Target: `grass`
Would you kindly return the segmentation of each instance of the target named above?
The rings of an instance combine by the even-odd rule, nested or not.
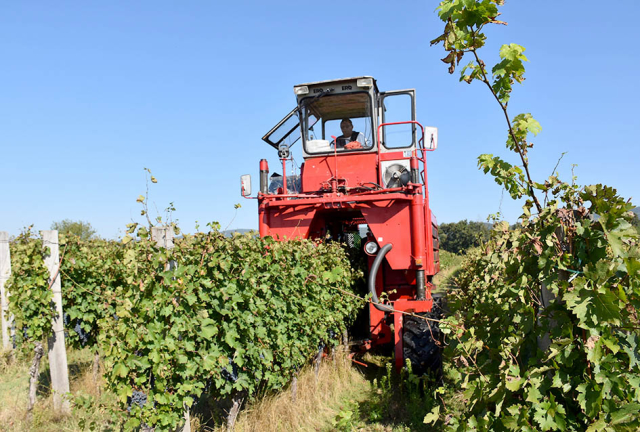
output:
[[[455,277],[456,272],[460,267],[465,257],[464,255],[458,255],[454,253],[443,250],[440,250],[440,271],[434,278],[434,282],[437,287],[436,292],[446,291],[453,286],[453,277]]]
[[[311,368],[303,369],[298,379],[298,396],[295,402],[291,399],[291,389],[250,402],[242,411],[236,425],[236,431],[244,432],[265,431],[361,431],[383,432],[440,431],[442,424],[426,425],[423,421],[425,416],[436,404],[436,398],[446,397],[444,388],[433,386],[426,378],[419,378],[406,372],[398,376],[392,369],[390,356],[368,354],[361,359],[368,367],[359,366],[344,357],[324,362],[319,371],[317,379]],[[224,432],[224,427],[211,429],[216,432]]]
[[[262,431],[352,431],[399,432],[442,430],[423,423],[424,416],[434,407],[436,398],[447,397],[443,391],[427,385],[425,380],[406,373],[398,375],[391,369],[391,357],[366,353],[360,360],[368,367],[356,365],[342,353],[334,359],[325,359],[320,366],[317,376],[311,366],[304,368],[299,374],[297,382],[297,395],[294,402],[290,388],[249,400],[238,416],[235,430],[239,432]],[[0,359],[0,431],[113,431],[115,426],[108,408],[115,406],[115,397],[107,392],[99,393],[93,380],[91,366],[93,355],[87,350],[77,351],[69,350],[69,361],[72,408],[71,416],[62,416],[55,413],[51,404],[51,397],[46,385],[49,372],[45,356],[41,365],[39,394],[31,423],[26,422],[26,412],[28,397],[28,371],[30,364],[30,356],[18,353],[11,362],[5,353]],[[207,405],[195,408],[191,418],[191,431],[222,432],[226,429],[220,425],[220,411]]]
[[[367,369],[360,368],[369,384],[369,391],[362,395],[361,399],[347,401],[342,411],[337,415],[331,430],[348,431],[356,430],[361,431],[397,432],[422,431],[431,431],[440,430],[424,424],[424,416],[436,405],[435,392],[436,387],[426,378],[419,378],[407,371],[403,371],[400,375],[396,374],[392,366],[392,357],[367,353],[362,359],[364,363],[368,365]]]
[[[235,430],[240,432],[259,431],[308,431],[331,430],[333,421],[341,410],[345,400],[357,399],[369,391],[369,384],[357,370],[351,366],[351,361],[342,354],[333,359],[325,360],[320,366],[317,377],[312,367],[306,367],[299,374],[297,381],[297,389],[295,402],[292,398],[291,388],[287,388],[280,392],[262,397],[247,404],[240,413],[237,421]],[[223,427],[217,427],[215,431],[224,431]]]
[[[72,409],[71,415],[66,416],[55,412],[52,405],[49,384],[49,368],[46,354],[43,358],[40,367],[37,401],[33,411],[31,421],[27,422],[26,418],[28,402],[29,370],[31,363],[31,353],[16,351],[11,357],[6,351],[0,355],[0,431],[20,432],[25,431],[41,432],[60,431],[110,431],[112,422],[108,407],[115,405],[115,398],[109,393],[98,394],[98,389],[93,380],[92,368],[93,354],[87,350],[68,350],[68,357],[70,381],[70,394]]]

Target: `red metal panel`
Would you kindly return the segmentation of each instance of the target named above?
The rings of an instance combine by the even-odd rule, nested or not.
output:
[[[431,311],[433,303],[433,301],[430,297],[429,299],[420,301],[418,300],[405,300],[403,299],[394,301],[393,304],[394,309],[401,311],[408,312],[419,313]]]
[[[410,201],[383,200],[385,201],[372,202],[362,206],[361,210],[374,236],[381,247],[386,244],[393,243],[393,249],[387,254],[386,259],[392,269],[400,270],[404,269],[415,268],[411,254],[411,242],[410,229],[411,225],[410,210]]]
[[[422,195],[414,195],[411,204],[411,230],[410,232],[412,244],[412,255],[414,260],[414,264],[420,269],[424,268],[425,262],[425,222],[423,209],[424,205]]]
[[[300,206],[297,207],[266,209],[268,224],[263,230],[262,223],[260,229],[260,233],[261,237],[266,236],[271,236],[280,240],[286,238],[290,239],[295,238],[308,238],[310,226],[316,213],[316,209],[311,206]]]
[[[425,270],[426,275],[434,275],[438,272],[435,267],[434,256],[433,228],[431,220],[432,217],[430,209],[428,206],[428,200],[425,203],[424,215],[425,213],[425,221],[426,259],[426,266]]]
[[[268,213],[264,204],[265,203],[260,203],[259,206],[259,229],[260,237],[264,237],[268,235],[269,224],[268,221]]]
[[[404,151],[394,151],[392,152],[380,153],[380,161],[395,160],[408,159],[412,156],[409,156],[405,155]],[[415,151],[412,151],[411,154],[415,156]]]
[[[321,189],[323,184],[327,182],[333,177],[337,177],[342,179],[346,179],[348,187],[354,187],[367,182],[377,182],[377,153],[357,153],[351,154],[343,153],[336,156],[327,156],[307,158],[305,162],[305,168],[302,174],[302,187],[304,192],[313,192]],[[335,174],[337,165],[337,176]]]
[[[371,341],[373,345],[379,345],[386,344],[392,341],[393,337],[391,329],[385,322],[385,312],[377,310],[370,302],[369,306],[370,328]]]
[[[368,206],[373,202],[378,202],[377,206],[384,205],[389,206],[391,201],[403,201],[408,202],[412,200],[411,196],[403,193],[381,193],[376,191],[375,194],[369,192],[347,195],[339,195],[327,193],[323,196],[317,195],[310,195],[310,197],[293,194],[294,195],[259,195],[259,201],[264,202],[266,207],[295,207],[299,208],[306,207],[312,207],[318,204],[338,208],[354,208],[362,206]],[[394,191],[394,189],[389,189],[385,191]]]
[[[403,346],[403,315],[400,313],[394,313],[394,331],[395,335],[394,341],[395,363],[396,370],[400,371],[404,365]]]

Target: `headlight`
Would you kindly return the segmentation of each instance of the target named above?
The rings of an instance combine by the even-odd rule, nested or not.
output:
[[[294,93],[297,95],[304,95],[309,93],[309,91],[308,86],[296,86],[298,87],[294,87]]]
[[[374,241],[370,241],[365,244],[365,252],[370,255],[372,255],[376,254],[379,248],[377,243]]]

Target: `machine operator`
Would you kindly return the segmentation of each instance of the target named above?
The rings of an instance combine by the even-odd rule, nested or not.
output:
[[[363,148],[364,139],[364,135],[361,133],[353,130],[353,123],[349,118],[345,118],[341,120],[340,126],[342,133],[341,137],[337,137],[337,148],[350,150]]]

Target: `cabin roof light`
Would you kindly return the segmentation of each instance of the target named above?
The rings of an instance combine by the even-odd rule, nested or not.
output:
[[[373,79],[369,78],[365,78],[363,79],[358,79],[357,81],[357,85],[358,87],[369,88],[373,87]]]

